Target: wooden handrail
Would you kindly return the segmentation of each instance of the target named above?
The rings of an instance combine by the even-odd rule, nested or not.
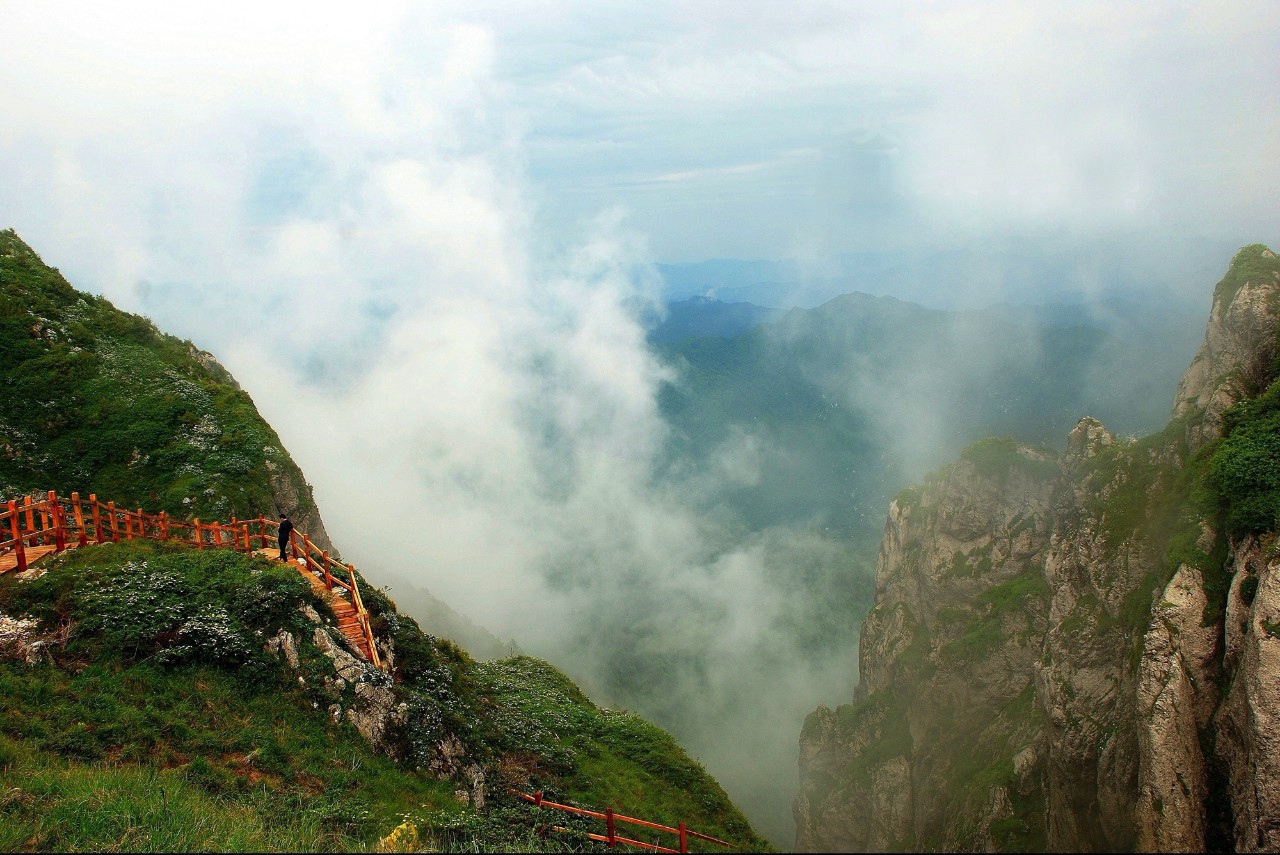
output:
[[[198,550],[207,546],[251,552],[253,539],[257,539],[261,548],[267,548],[269,527],[279,528],[279,523],[259,515],[255,520],[201,523],[198,517],[189,522],[168,517],[164,512],[150,514],[139,508],[135,511],[117,508],[113,500],[103,503],[90,493],[86,505],[77,492],[68,499],[49,490],[46,498],[36,501],[29,495],[0,504],[0,555],[15,553],[17,572],[28,570],[26,550],[31,547],[53,545],[55,553],[67,549],[72,538],[77,546],[86,546],[91,538],[97,543],[120,542],[122,523],[124,538],[172,539],[177,532],[184,534],[176,539],[194,543]],[[332,590],[335,585],[347,590],[373,664],[382,667],[369,617],[359,591],[354,565],[342,564],[317,547],[306,534],[294,529],[290,538],[295,554],[304,557],[303,568],[311,572],[322,572],[327,590]],[[345,571],[350,581],[333,574],[334,569]],[[257,534],[251,531],[253,522],[257,524]],[[35,527],[37,515],[41,526]]]
[[[600,819],[606,822],[607,835],[586,833],[589,838],[613,846],[622,843],[647,849],[651,851],[674,853],[688,853],[688,837],[693,837],[731,848],[734,844],[689,829],[683,820],[677,828],[615,813],[611,808],[606,807],[604,813],[553,802],[544,799],[540,790],[531,795],[509,788],[510,793],[539,807],[548,807],[566,812]],[[672,849],[653,843],[647,843],[618,836],[615,830],[615,822],[623,822],[675,834],[679,840],[680,849]],[[553,830],[564,831],[570,830],[553,825]]]

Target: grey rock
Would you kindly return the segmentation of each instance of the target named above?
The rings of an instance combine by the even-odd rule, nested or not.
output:
[[[266,650],[277,655],[283,655],[290,668],[297,669],[299,665],[299,659],[295,640],[292,634],[282,628],[275,636],[267,641],[265,645]]]

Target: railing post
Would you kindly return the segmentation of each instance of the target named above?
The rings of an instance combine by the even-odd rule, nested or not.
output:
[[[169,538],[168,520],[165,511],[161,510],[158,515],[158,518],[161,536],[162,540],[168,540]]]
[[[66,550],[66,535],[63,523],[63,516],[56,492],[51,490],[48,494],[49,509],[54,531],[55,552],[60,552]]]
[[[250,525],[248,521],[242,522],[243,540],[243,549],[246,554],[252,553],[252,549],[249,531]]]
[[[197,550],[203,550],[203,540],[201,532],[201,524],[199,518],[195,518],[193,521],[194,531],[194,535],[196,540]]]
[[[266,549],[268,542],[266,534],[266,521],[264,516],[260,514],[258,518],[259,530],[259,549]]]
[[[607,842],[610,847],[616,847],[616,841],[614,813],[611,807],[605,807],[605,815],[607,831]]]
[[[543,793],[541,790],[537,790],[534,795],[535,799],[535,806],[540,808],[542,804],[543,798]]]
[[[211,525],[211,533],[214,547],[221,547],[222,543],[222,528],[219,522],[215,520]]]
[[[24,544],[20,532],[20,525],[17,502],[10,499],[7,504],[10,517],[10,523],[11,533],[14,539],[17,562],[17,572],[22,573],[26,571],[27,567]]]
[[[146,516],[144,513],[142,508],[137,508],[137,533],[140,538],[146,538]]]
[[[100,515],[99,504],[95,494],[90,493],[90,501],[92,510],[96,540],[99,545],[105,543],[105,537]]]
[[[31,497],[28,495],[23,497],[23,503],[26,514],[26,528],[28,535],[32,539],[31,546],[36,546],[34,537],[31,533],[35,531],[34,517]]]
[[[322,563],[326,588],[331,592],[333,588],[333,584],[329,564],[330,560],[328,551],[324,551],[322,554]]]
[[[232,514],[229,525],[230,529],[229,534],[230,548],[237,550],[239,550],[239,538],[237,532],[237,519],[235,515]]]
[[[681,821],[678,827],[680,853],[688,853],[687,827],[685,822]]]
[[[111,532],[111,538],[113,542],[119,542],[119,532],[116,509],[113,500],[107,503],[109,521]]]
[[[71,500],[73,505],[75,525],[78,531],[78,544],[81,548],[87,545],[87,538],[81,504],[78,492],[71,493]]]

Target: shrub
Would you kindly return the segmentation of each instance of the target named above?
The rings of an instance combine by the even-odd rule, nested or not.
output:
[[[1224,438],[1214,453],[1210,466],[1211,476],[1227,507],[1226,522],[1229,531],[1237,534],[1274,530],[1280,516],[1280,383],[1273,383],[1262,396],[1251,401],[1240,402],[1224,415]]]

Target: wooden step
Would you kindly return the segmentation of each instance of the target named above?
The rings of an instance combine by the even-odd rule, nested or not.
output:
[[[294,567],[308,580],[313,589],[328,605],[337,620],[337,628],[365,660],[372,661],[368,638],[364,634],[355,606],[341,595],[338,590],[329,590],[320,577],[301,565],[291,562]]]

